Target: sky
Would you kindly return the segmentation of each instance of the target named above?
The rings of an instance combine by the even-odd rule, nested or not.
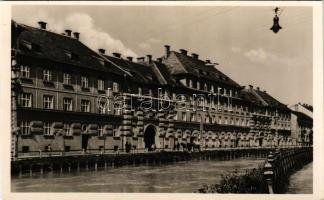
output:
[[[266,91],[284,104],[292,105],[299,102],[313,104],[312,84],[313,62],[312,7],[281,7],[280,24],[283,28],[276,34],[269,30],[273,23],[273,7],[241,6],[203,6],[101,6],[23,6],[12,6],[12,18],[18,22],[37,27],[37,21],[46,21],[48,30],[61,33],[66,29],[80,32],[80,40],[92,49],[104,48],[108,54],[115,52],[121,53],[123,57],[129,56],[138,57],[150,54],[155,58],[163,56],[164,52],[164,45],[170,45],[172,50],[187,49],[189,54],[197,53],[202,60],[208,59],[219,64],[217,68],[241,85],[252,85]]]

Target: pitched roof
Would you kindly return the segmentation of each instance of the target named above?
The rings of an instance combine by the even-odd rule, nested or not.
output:
[[[221,82],[221,83],[237,87],[241,86],[213,66],[209,65],[207,65],[208,63],[204,61],[191,57],[175,51],[171,51],[169,56],[162,61],[167,65],[169,70],[172,75],[185,74],[190,74],[198,77],[202,77],[210,80],[213,81]]]
[[[263,91],[257,90],[253,90],[269,105],[267,106],[275,107],[283,109],[288,109],[287,105],[284,104],[279,101],[273,97],[269,94]]]
[[[251,88],[247,88],[249,89],[243,89],[241,92],[242,98],[253,103],[254,104],[262,106],[267,106],[276,108],[281,109],[288,110],[288,107],[277,100],[269,94],[263,91],[258,90]]]
[[[15,40],[12,45],[18,50],[20,54],[50,60],[55,62],[64,63],[70,65],[86,68],[93,70],[108,72],[118,74],[122,76],[123,72],[111,64],[106,62],[101,56],[78,40],[74,38],[60,34],[55,33],[50,31],[32,27],[22,24],[17,23],[13,21],[14,27],[12,31],[15,36]],[[31,45],[37,47],[37,50],[30,49]]]
[[[296,111],[292,111],[293,114],[297,116],[298,119],[303,120],[313,121],[313,119],[307,115],[301,112]]]
[[[161,74],[161,79],[164,79],[166,83],[167,84],[173,86],[178,85],[178,83],[174,80],[172,76],[168,70],[167,66],[164,64],[160,62],[154,62],[154,65],[156,68],[157,69],[156,72],[157,73]],[[163,81],[162,81],[160,82],[165,82]]]
[[[103,56],[113,63],[130,74],[130,78],[134,81],[147,84],[161,84],[160,79],[153,69],[152,66],[142,63],[138,63],[129,61],[124,59],[106,55]]]
[[[299,104],[308,110],[312,112],[313,112],[313,106],[312,105],[304,104]]]

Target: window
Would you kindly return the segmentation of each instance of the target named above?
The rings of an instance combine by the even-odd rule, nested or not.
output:
[[[43,98],[43,108],[46,109],[53,109],[54,107],[54,100],[53,96],[48,95],[44,95]]]
[[[65,53],[70,59],[75,60],[79,60],[79,56],[78,55],[71,52],[67,50],[64,51]]]
[[[88,83],[89,83],[88,77],[82,76],[81,77],[81,87],[84,88],[88,88],[89,87]]]
[[[117,82],[113,82],[113,92],[119,92],[119,84]]]
[[[138,95],[142,95],[142,88],[138,88]]]
[[[228,124],[228,120],[226,116],[225,118],[225,124],[227,125]]]
[[[245,122],[244,119],[241,119],[241,125],[244,126],[245,126]]]
[[[204,90],[207,91],[208,89],[208,87],[206,83],[204,85]]]
[[[99,124],[101,125],[98,125],[98,136],[103,136],[103,125]]]
[[[32,95],[29,93],[22,93],[20,97],[21,106],[26,107],[31,107],[32,105]]]
[[[29,152],[29,146],[22,146],[22,153],[25,153]]]
[[[210,89],[211,93],[214,93],[214,85],[211,85],[211,91]]]
[[[70,85],[72,84],[71,78],[71,74],[67,73],[63,73],[63,84]]]
[[[192,88],[193,87],[193,83],[191,79],[189,79],[189,87]]]
[[[232,90],[229,90],[229,96],[232,97]]]
[[[28,121],[22,121],[20,125],[21,130],[21,134],[24,135],[29,135],[30,133],[30,122]]]
[[[101,114],[105,114],[106,112],[106,102],[98,102],[98,113]]]
[[[98,90],[104,91],[102,90],[106,89],[104,87],[104,80],[99,79],[98,82]]]
[[[46,81],[52,81],[52,71],[48,69],[44,69],[43,72],[43,80]]]
[[[51,128],[51,123],[49,122],[44,122],[44,128],[43,126],[44,135],[52,135]]]
[[[70,98],[63,98],[63,110],[66,111],[72,111],[73,108],[72,105],[73,107],[72,103],[72,99]]]
[[[119,133],[118,128],[115,124],[113,127],[113,137],[119,137]]]
[[[81,112],[90,112],[90,101],[86,100],[81,100]]]
[[[201,82],[197,81],[197,89],[200,90],[200,83]]]
[[[187,119],[187,117],[186,112],[183,112],[182,115],[182,121],[186,121]]]
[[[29,67],[25,65],[21,65],[20,68],[20,73],[22,78],[30,78],[30,68]]]
[[[195,114],[194,113],[190,113],[190,117],[191,115],[190,119],[193,123],[195,120]]]
[[[72,136],[72,132],[70,126],[70,124],[64,124],[63,129],[66,137],[67,136]]]

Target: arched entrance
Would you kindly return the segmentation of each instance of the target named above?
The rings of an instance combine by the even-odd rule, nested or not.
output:
[[[155,146],[155,142],[156,130],[154,126],[155,125],[148,125],[145,130],[144,133],[144,138],[145,148],[146,148],[150,151],[151,151],[154,149],[151,147]]]

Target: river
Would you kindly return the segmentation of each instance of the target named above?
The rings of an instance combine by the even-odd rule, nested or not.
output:
[[[312,194],[313,192],[313,163],[310,163],[306,165],[301,169],[296,172],[290,176],[288,189],[287,192],[287,193],[292,194]]]
[[[249,159],[245,158],[226,161],[217,161],[213,160],[209,161],[204,160],[200,161],[185,161],[172,164],[167,164],[155,166],[148,166],[144,165],[136,166],[125,166],[117,168],[109,168],[105,170],[64,173],[54,172],[42,174],[35,173],[31,176],[27,173],[21,177],[13,177],[11,184],[12,192],[127,192],[131,193],[135,192],[146,193],[192,193],[202,186],[203,183],[210,184],[220,183],[222,173],[237,171],[241,173],[250,168],[256,168],[259,164],[263,163],[263,159]]]

